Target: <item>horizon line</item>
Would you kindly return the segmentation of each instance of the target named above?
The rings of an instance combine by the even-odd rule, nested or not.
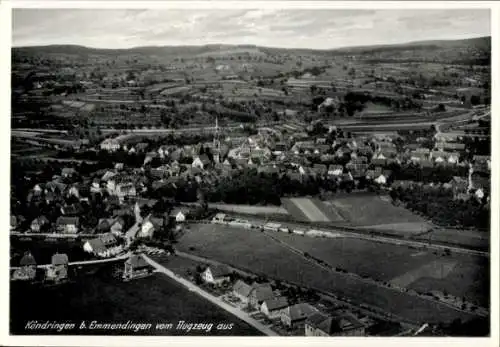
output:
[[[490,38],[491,40],[492,34],[487,35],[481,35],[464,38],[455,39],[432,39],[413,41],[408,41],[393,43],[386,43],[362,45],[350,46],[343,46],[332,48],[308,48],[286,47],[259,45],[250,43],[241,44],[235,43],[217,43],[195,44],[185,44],[147,45],[117,48],[113,48],[95,47],[77,44],[65,43],[56,43],[32,45],[24,45],[18,46],[12,45],[10,49],[33,48],[39,48],[59,46],[66,46],[81,47],[89,49],[102,50],[124,50],[122,51],[144,48],[189,47],[221,46],[246,46],[267,48],[274,49],[301,50],[324,51],[328,51],[344,49],[349,49],[369,47],[376,47],[393,46],[409,44],[413,44],[429,42],[429,43],[441,41],[458,41],[485,38]]]

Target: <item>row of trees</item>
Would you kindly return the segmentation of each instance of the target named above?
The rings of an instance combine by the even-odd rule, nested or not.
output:
[[[445,188],[431,189],[418,186],[406,189],[399,187],[391,191],[392,200],[404,202],[409,209],[423,214],[429,217],[434,223],[447,226],[474,227],[480,229],[489,229],[490,212],[489,205],[485,200],[479,201],[478,199],[472,198],[466,201],[458,200],[453,200],[453,191],[444,189]]]

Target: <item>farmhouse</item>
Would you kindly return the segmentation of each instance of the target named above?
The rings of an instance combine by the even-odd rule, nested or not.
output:
[[[248,303],[250,299],[249,297],[251,292],[253,288],[249,285],[241,280],[238,280],[233,287],[233,295],[237,297],[239,299],[244,303]]]
[[[271,286],[268,284],[257,284],[257,283],[252,286],[252,289],[249,296],[249,301],[251,306],[255,308],[259,308],[262,303],[267,300],[274,298],[274,295]]]
[[[278,319],[281,317],[281,313],[288,307],[288,300],[284,297],[277,297],[275,298],[270,299],[263,301],[263,302],[260,308],[260,311],[269,319]]]
[[[34,219],[31,224],[30,227],[31,231],[34,232],[40,232],[46,229],[49,225],[49,221],[45,216],[41,216],[39,217]]]
[[[132,279],[144,277],[150,275],[152,272],[151,266],[146,262],[142,256],[134,254],[129,258],[125,261],[124,266],[123,279],[126,281]]]
[[[57,231],[61,233],[71,234],[73,233],[77,233],[79,228],[79,217],[68,217],[62,216],[57,219],[56,223]]]
[[[100,146],[102,150],[110,152],[112,152],[116,151],[120,149],[120,144],[117,140],[113,139],[107,139],[103,141]]]
[[[49,267],[46,272],[46,279],[52,281],[58,282],[67,279],[68,275],[68,256],[65,254],[61,254],[57,253],[52,256],[51,263]]]
[[[342,316],[330,317],[322,313],[318,312],[312,315],[306,320],[305,327],[305,336],[365,336],[365,326],[359,321],[352,316],[347,314]]]
[[[17,280],[26,281],[34,280],[36,276],[36,262],[34,258],[31,253],[27,252],[23,256],[20,261],[20,268],[15,270],[13,274],[13,280]]]
[[[202,272],[201,277],[204,282],[218,286],[219,286],[229,281],[230,279],[229,275],[231,274],[231,271],[227,268],[223,266],[209,266]]]
[[[307,319],[313,314],[318,312],[318,310],[312,306],[306,303],[299,303],[288,307],[281,312],[281,322],[286,326],[290,328],[294,328],[304,326]]]

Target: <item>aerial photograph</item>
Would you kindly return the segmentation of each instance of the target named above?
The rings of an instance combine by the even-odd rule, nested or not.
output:
[[[164,9],[16,8],[12,10],[10,169],[10,335],[241,336],[490,337],[491,43],[490,9]]]

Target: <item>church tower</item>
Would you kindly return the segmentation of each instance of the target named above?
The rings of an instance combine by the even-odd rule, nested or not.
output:
[[[220,163],[220,137],[218,123],[218,116],[216,116],[215,123],[215,129],[213,143],[213,159],[216,164],[219,163]]]

